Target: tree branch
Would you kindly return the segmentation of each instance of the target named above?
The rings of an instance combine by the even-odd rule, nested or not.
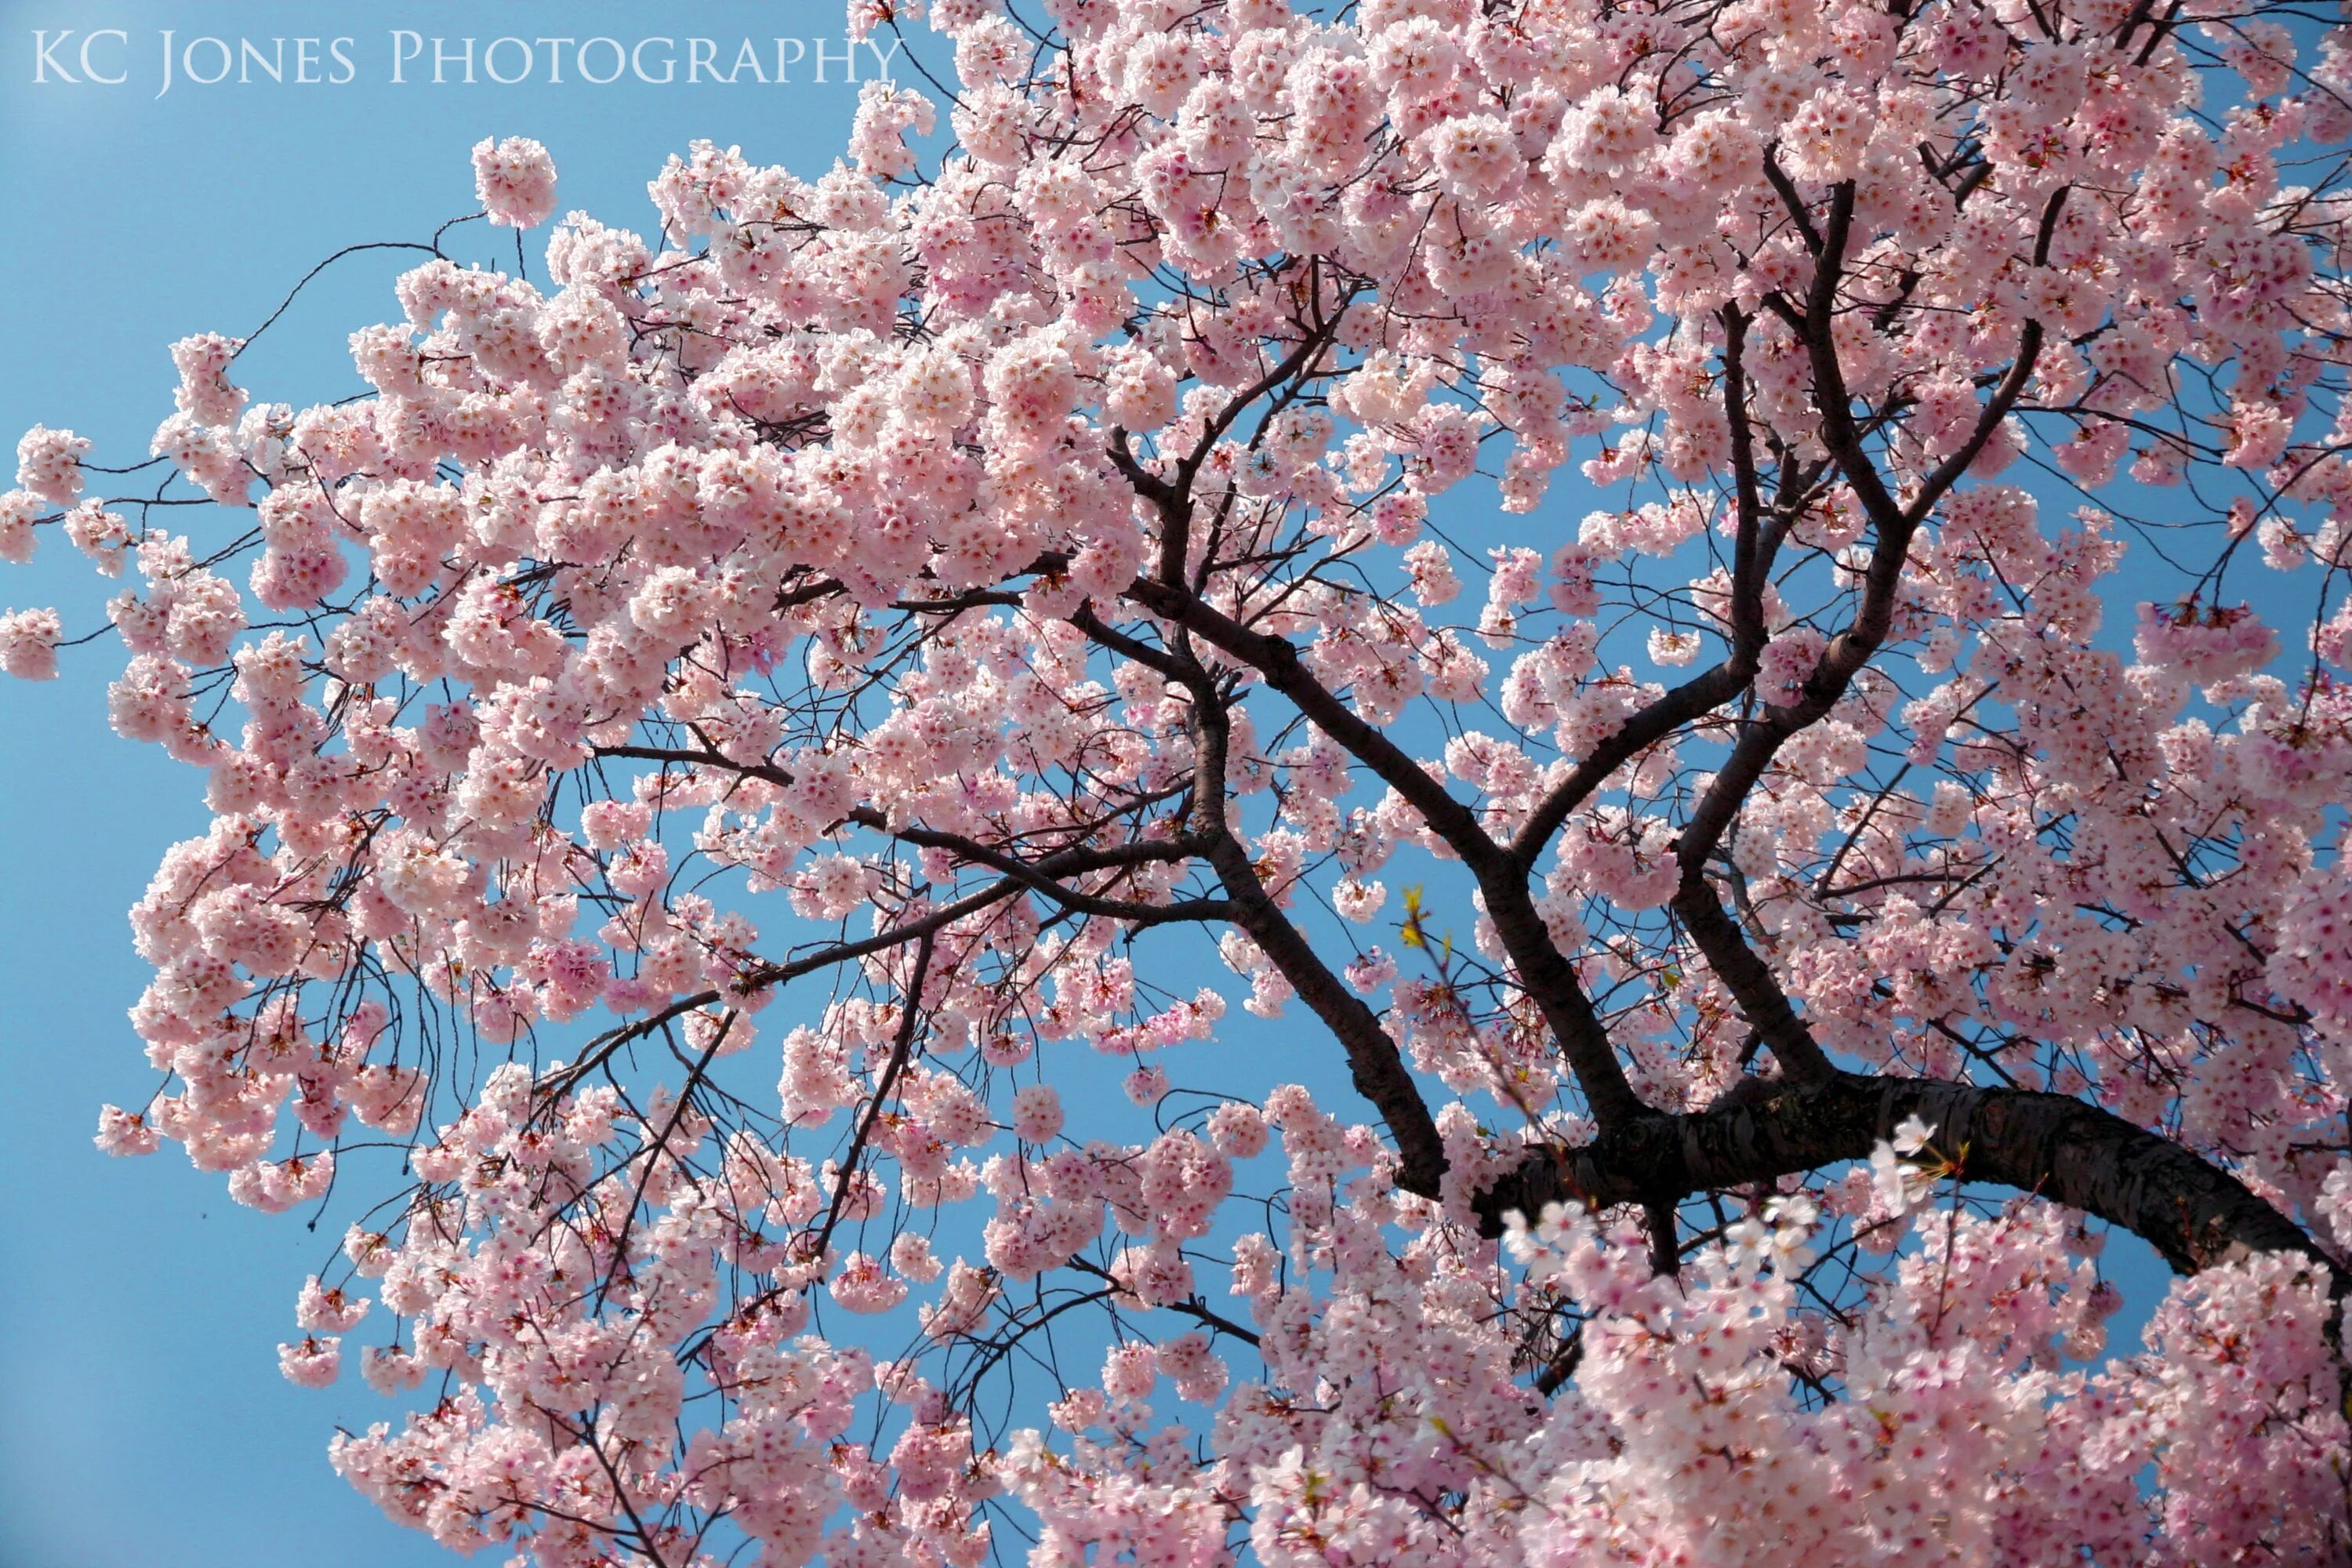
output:
[[[1750,946],[1704,877],[1687,871],[1669,905],[1733,998],[1743,1017],[1769,1047],[1788,1076],[1794,1081],[1818,1081],[1835,1075],[1836,1069],[1794,1008],[1765,962]]]
[[[1242,846],[1223,819],[1223,787],[1202,787],[1197,793],[1193,834],[1233,902],[1234,923],[1249,935],[1296,993],[1339,1039],[1349,1062],[1352,1084],[1380,1112],[1399,1149],[1399,1185],[1422,1196],[1436,1199],[1447,1162],[1435,1123],[1394,1042],[1368,1005],[1345,985],[1276,903]],[[1228,715],[1211,691],[1207,671],[1197,668],[1188,679],[1194,688],[1195,772],[1222,784],[1230,734]]]
[[[1594,1115],[1606,1123],[1638,1115],[1643,1108],[1618,1062],[1605,1026],[1585,995],[1571,966],[1553,944],[1528,891],[1526,868],[1488,837],[1469,807],[1306,670],[1295,646],[1283,637],[1255,632],[1184,592],[1139,579],[1127,594],[1163,617],[1257,670],[1266,683],[1412,804],[1476,877],[1498,933],[1567,1059]]]
[[[1512,1209],[1535,1216],[1546,1203],[1568,1199],[1603,1207],[1748,1186],[1869,1156],[1904,1118],[1916,1116],[1933,1128],[1933,1146],[1956,1166],[1958,1179],[2012,1187],[2104,1218],[2146,1239],[2178,1272],[2191,1272],[2253,1252],[2286,1252],[2307,1258],[2351,1279],[2297,1226],[2233,1177],[2180,1144],[2070,1096],[1949,1081],[1844,1074],[1685,1116],[1653,1115],[1603,1133],[1583,1148],[1544,1150],[1525,1161],[1481,1201],[1482,1217],[1492,1233]]]

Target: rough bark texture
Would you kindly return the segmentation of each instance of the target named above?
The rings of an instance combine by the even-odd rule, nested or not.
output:
[[[1689,1115],[1653,1115],[1603,1133],[1590,1145],[1533,1155],[1487,1194],[1481,1209],[1491,1231],[1514,1209],[1534,1216],[1546,1203],[1570,1199],[1598,1205],[1641,1204],[1749,1184],[1869,1155],[1903,1119],[1916,1115],[1933,1128],[1932,1146],[1956,1166],[1960,1178],[2027,1191],[2117,1224],[2147,1240],[2175,1270],[2187,1273],[2254,1251],[2290,1251],[2334,1267],[2333,1261],[2300,1227],[2239,1182],[2188,1149],[2084,1101],[2055,1094],[1930,1080],[1838,1073],[1832,1078]]]

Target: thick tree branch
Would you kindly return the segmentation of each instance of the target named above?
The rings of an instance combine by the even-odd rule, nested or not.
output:
[[[2177,1272],[2191,1272],[2252,1252],[2287,1252],[2335,1268],[2334,1260],[2294,1223],[2232,1177],[2190,1150],[2084,1101],[2063,1095],[1946,1081],[1840,1073],[1828,1079],[1684,1116],[1652,1115],[1603,1133],[1580,1149],[1543,1151],[1528,1159],[1482,1201],[1482,1215],[1492,1231],[1512,1209],[1534,1216],[1548,1202],[1570,1200],[1605,1207],[1748,1186],[1867,1157],[1905,1118],[1916,1116],[1932,1129],[1932,1147],[1956,1166],[1958,1179],[2012,1187],[2105,1219],[2146,1239]]]
[[[1223,882],[1236,910],[1235,923],[1247,933],[1305,1004],[1342,1043],[1354,1088],[1379,1110],[1398,1147],[1400,1185],[1420,1195],[1435,1199],[1447,1163],[1434,1121],[1391,1037],[1370,1006],[1345,985],[1259,884],[1254,868],[1237,841],[1225,834],[1210,839],[1203,852]]]
[[[1306,670],[1296,647],[1286,638],[1255,632],[1184,592],[1140,580],[1129,588],[1129,595],[1163,617],[1257,671],[1267,684],[1412,804],[1476,877],[1499,936],[1570,1065],[1595,1117],[1608,1123],[1639,1114],[1643,1107],[1620,1066],[1606,1030],[1568,962],[1552,942],[1528,890],[1525,867],[1489,837],[1471,809]]]
[[[1829,1065],[1727,916],[1710,921],[1697,910],[1697,900],[1714,900],[1703,870],[1747,797],[1786,741],[1829,713],[1889,633],[1911,538],[1936,504],[1981,452],[2021,395],[2039,357],[2043,333],[2039,321],[2025,323],[2013,362],[1964,445],[1927,479],[1906,507],[1896,507],[1861,442],[1831,328],[1837,280],[1852,213],[1851,184],[1836,189],[1806,315],[1805,334],[1825,445],[1872,520],[1876,536],[1853,620],[1831,641],[1795,703],[1771,709],[1746,726],[1727,762],[1692,812],[1677,847],[1683,873],[1675,908],[1740,1000],[1744,1015],[1790,1067],[1813,1077]],[[2034,251],[2037,263],[2043,260],[2066,195],[2063,186],[2045,205]]]
[[[1209,781],[1197,790],[1192,836],[1228,894],[1237,924],[1341,1044],[1355,1089],[1379,1110],[1399,1149],[1399,1184],[1421,1196],[1436,1198],[1447,1162],[1433,1119],[1396,1045],[1370,1006],[1345,985],[1286,915],[1262,883],[1244,848],[1223,820],[1223,781],[1231,722],[1206,671],[1196,667],[1187,682],[1192,687],[1196,771]]]
[[[1297,647],[1284,637],[1253,630],[1181,589],[1140,578],[1128,587],[1127,596],[1256,672],[1265,682],[1412,805],[1431,828],[1474,870],[1500,869],[1503,851],[1479,824],[1473,810],[1307,670]]]
[[[1687,872],[1669,905],[1735,1001],[1743,1017],[1770,1048],[1791,1081],[1818,1081],[1833,1075],[1836,1069],[1793,1007],[1767,963],[1750,946],[1704,877]]]
[[[1744,659],[1736,654],[1670,690],[1635,713],[1573,768],[1570,774],[1548,793],[1522,824],[1509,847],[1510,857],[1529,869],[1577,806],[1597,792],[1608,777],[1647,748],[1662,741],[1676,730],[1734,700],[1754,677],[1753,655]]]

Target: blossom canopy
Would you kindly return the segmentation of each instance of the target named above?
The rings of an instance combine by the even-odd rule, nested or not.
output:
[[[284,1375],[320,1387],[352,1366],[408,1414],[332,1443],[333,1463],[398,1522],[538,1564],[1517,1568],[1596,1563],[2341,1563],[2352,1550],[2341,1311],[2352,1232],[2351,416],[2352,35],[2272,0],[1375,0],[1328,9],[1276,0],[856,0],[853,31],[899,30],[937,79],[865,85],[845,158],[813,180],[701,142],[654,178],[649,237],[573,211],[509,274],[418,244],[391,321],[350,336],[364,394],[296,409],[238,384],[242,338],[186,338],[152,471],[214,504],[177,531],[68,429],[31,430],[0,507],[0,560],[61,537],[115,578],[113,728],[204,772],[209,831],[171,848],[131,921],[153,978],[130,1016],[164,1089],[99,1120],[110,1152],[180,1147],[242,1202],[274,1212],[368,1192],[337,1267],[300,1286]],[[473,150],[480,217],[520,233],[555,217],[554,161],[518,136]],[[2099,1255],[2118,1227],[2176,1270],[2134,1353],[2103,1360],[2122,1296]],[[68,628],[45,608],[0,614],[0,670],[54,679]],[[1289,1028],[1244,1061],[1228,1000]]]

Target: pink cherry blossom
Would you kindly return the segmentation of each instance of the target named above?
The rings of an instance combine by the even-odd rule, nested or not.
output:
[[[487,209],[492,223],[520,229],[535,227],[552,215],[555,203],[556,171],[546,147],[527,137],[509,137],[499,142],[486,137],[472,149],[477,196]]]

